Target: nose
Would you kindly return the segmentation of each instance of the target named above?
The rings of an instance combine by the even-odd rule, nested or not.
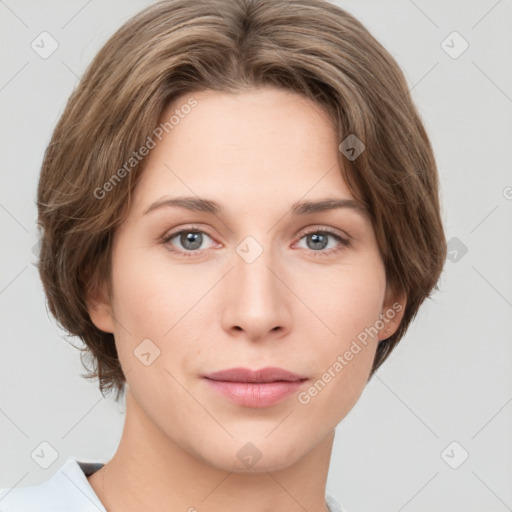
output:
[[[235,251],[233,258],[233,268],[227,275],[223,285],[225,301],[222,316],[223,328],[231,334],[254,341],[270,337],[274,339],[285,335],[291,328],[291,315],[289,302],[291,294],[285,284],[287,280],[285,271],[272,256],[270,250],[265,250],[253,261],[246,259]]]

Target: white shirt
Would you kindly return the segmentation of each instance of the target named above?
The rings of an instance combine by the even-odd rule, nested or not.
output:
[[[79,461],[72,457],[68,457],[63,465],[47,480],[37,485],[8,489],[0,489],[0,512],[107,512],[90,485],[86,477],[90,475],[102,467],[104,463]],[[343,512],[340,506],[330,495],[326,494],[326,501],[330,512]]]

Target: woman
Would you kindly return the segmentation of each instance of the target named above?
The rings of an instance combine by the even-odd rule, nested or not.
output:
[[[53,477],[39,486],[4,490],[0,498],[1,510],[156,510],[333,511],[342,509],[325,490],[336,425],[350,412],[368,381],[404,335],[423,301],[435,290],[447,254],[438,195],[438,177],[431,145],[396,61],[350,13],[322,0],[167,0],[148,7],[124,24],[100,50],[74,91],[56,127],[44,158],[38,190],[39,224],[43,232],[39,270],[52,314],[68,332],[83,339],[102,393],[113,391],[127,399],[125,425],[118,449],[109,462],[88,464],[70,457]]]

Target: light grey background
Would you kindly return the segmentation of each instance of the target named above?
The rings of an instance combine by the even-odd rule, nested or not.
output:
[[[512,511],[512,373],[510,369],[512,350],[512,174],[511,170],[512,114],[512,2],[508,0],[471,1],[349,0],[336,3],[358,17],[395,57],[405,73],[434,147],[440,172],[443,215],[450,252],[440,283],[440,291],[425,303],[403,341],[367,387],[356,406],[337,429],[327,489],[348,511]],[[106,462],[116,451],[124,419],[123,406],[102,398],[95,382],[85,381],[78,351],[66,341],[48,313],[32,250],[37,241],[35,200],[38,175],[45,147],[70,94],[87,65],[106,40],[125,20],[152,2],[145,0],[43,2],[0,0],[2,56],[0,82],[2,158],[0,192],[1,254],[0,293],[1,318],[0,487],[27,486],[47,480],[69,455],[82,460]],[[48,31],[60,46],[48,59],[42,59],[30,46],[41,31]],[[46,440],[58,453],[58,459],[47,469],[40,468],[30,456]],[[456,30],[470,45],[457,59],[447,54],[441,43]],[[451,36],[446,43],[456,52],[462,42]],[[470,456],[456,470],[449,466],[459,464],[466,451]]]

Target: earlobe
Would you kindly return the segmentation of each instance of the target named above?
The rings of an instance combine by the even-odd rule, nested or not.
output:
[[[400,324],[404,314],[407,301],[405,294],[403,292],[399,294],[386,293],[386,297],[380,317],[384,325],[380,330],[378,339],[379,341],[387,339],[395,333]]]
[[[102,331],[110,333],[114,333],[114,319],[113,312],[105,285],[102,285],[101,289],[96,291],[95,293],[90,293],[87,300],[87,307],[91,320],[96,327]]]

